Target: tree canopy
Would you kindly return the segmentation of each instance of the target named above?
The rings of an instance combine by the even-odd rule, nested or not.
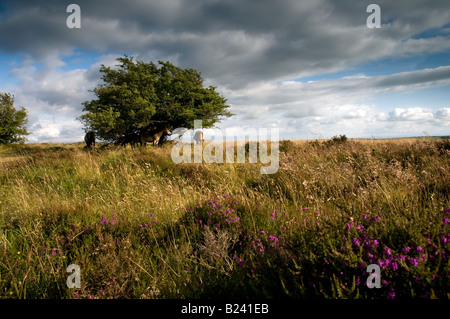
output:
[[[226,99],[218,94],[215,87],[204,88],[202,75],[197,71],[189,68],[183,69],[168,62],[148,63],[126,56],[116,59],[121,63],[115,68],[108,67],[101,65],[100,70],[103,82],[92,91],[98,99],[84,102],[84,113],[80,119],[87,131],[94,131],[99,138],[108,141],[116,141],[125,135],[136,134],[146,128],[166,125],[172,129],[179,127],[193,128],[195,119],[201,119],[203,128],[211,127],[224,116],[232,116],[227,110]]]
[[[28,121],[28,114],[25,108],[23,107],[19,110],[14,109],[14,96],[8,93],[0,93],[0,144],[18,143],[22,143],[26,140],[24,136],[30,134],[27,130],[25,126]]]

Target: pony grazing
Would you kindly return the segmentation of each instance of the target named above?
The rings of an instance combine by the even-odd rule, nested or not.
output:
[[[92,144],[93,145],[95,150],[95,133],[92,131],[85,133],[85,135],[84,140],[88,149],[91,149]]]
[[[141,139],[141,146],[143,146],[148,142],[153,142],[153,146],[154,146],[158,145],[160,140],[163,135],[169,135],[169,137],[172,133],[170,131],[167,126],[166,126],[158,128],[156,127],[144,130],[140,135]]]
[[[194,135],[193,138],[195,144],[203,144],[204,141],[203,136],[203,132],[198,130],[197,130]]]

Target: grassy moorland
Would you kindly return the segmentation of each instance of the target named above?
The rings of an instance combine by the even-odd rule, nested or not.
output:
[[[450,144],[448,140],[427,139],[322,141],[280,141],[280,168],[276,174],[260,175],[260,164],[174,164],[170,158],[171,147],[137,149],[107,148],[86,152],[81,144],[65,144],[13,145],[0,147],[0,298],[250,298],[260,297],[323,298],[450,298]],[[366,267],[377,263],[381,269],[381,288],[368,289]],[[66,284],[69,264],[79,264],[81,272],[81,288],[69,289]]]

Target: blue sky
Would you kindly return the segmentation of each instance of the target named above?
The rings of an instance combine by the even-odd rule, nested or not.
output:
[[[68,1],[7,1],[0,5],[0,91],[14,94],[17,107],[24,106],[29,112],[29,142],[81,142],[84,134],[82,125],[76,118],[82,114],[82,102],[95,98],[89,91],[101,82],[98,70],[101,64],[113,66],[116,59],[126,53],[144,61],[168,60],[182,67],[194,68],[201,72],[208,85],[213,85],[227,99],[234,116],[224,120],[216,127],[238,133],[240,128],[279,128],[281,138],[302,139],[327,138],[343,133],[350,137],[394,137],[450,134],[450,3],[446,0],[378,1],[383,23],[379,29],[368,29],[365,23],[368,16],[365,9],[372,1],[331,0],[303,1],[236,0],[224,1],[191,0],[141,1],[76,1],[81,9],[81,29],[69,29],[66,25]]]

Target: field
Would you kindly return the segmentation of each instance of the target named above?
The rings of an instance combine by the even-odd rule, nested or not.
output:
[[[83,144],[59,144],[13,145],[0,147],[0,298],[7,298],[259,298],[433,298],[448,299],[450,295],[450,140],[427,138],[389,140],[280,141],[279,171],[271,175],[260,175],[260,164],[175,164],[171,159],[171,145],[141,149],[100,147],[92,151],[83,150]],[[379,265],[381,273],[380,288],[368,288],[366,282],[370,274],[366,270],[370,264]],[[80,266],[81,288],[67,288],[69,264]]]

